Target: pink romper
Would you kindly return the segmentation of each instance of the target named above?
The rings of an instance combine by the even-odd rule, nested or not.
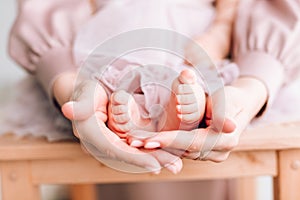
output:
[[[207,29],[214,19],[214,8],[211,0],[137,0],[112,0],[108,1],[98,0],[98,11],[87,24],[82,27],[78,33],[74,45],[74,53],[77,65],[81,66],[84,61],[82,69],[87,71],[103,85],[109,95],[116,90],[123,89],[132,94],[140,107],[141,117],[158,119],[169,100],[171,92],[171,84],[184,68],[195,69],[192,67],[184,65],[184,49],[188,44],[178,47],[185,37],[193,38],[202,34]],[[238,69],[234,64],[220,66],[223,77],[229,77],[224,74],[232,74],[236,78]],[[114,55],[119,62],[117,64],[113,63],[108,66],[103,66],[101,60],[111,55]],[[201,84],[201,70],[195,70]],[[161,46],[167,47],[166,51],[159,48]],[[232,81],[225,78],[224,82],[228,83]],[[148,49],[153,44],[154,49]],[[173,55],[178,52],[182,55]],[[114,44],[116,39],[119,44]],[[145,43],[146,47],[139,43]],[[128,31],[134,31],[133,33],[128,33]],[[106,49],[100,45],[107,46]],[[167,51],[173,51],[176,53],[171,53]],[[202,75],[204,79],[205,84],[205,75]],[[175,33],[170,34],[171,30]],[[176,51],[177,48],[182,48]],[[163,44],[156,44],[159,42]]]

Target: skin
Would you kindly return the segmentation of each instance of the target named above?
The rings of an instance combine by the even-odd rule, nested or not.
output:
[[[107,119],[106,109],[101,108],[98,104],[94,103],[101,99],[100,92],[94,92],[96,91],[100,91],[96,82],[81,80],[79,85],[75,85],[77,75],[74,71],[60,75],[55,81],[53,87],[53,91],[54,97],[58,103],[58,104],[62,106],[62,112],[68,119],[72,120],[74,135],[80,139],[88,142],[94,145],[101,152],[103,156],[123,161],[143,168],[150,172],[157,173],[164,167],[173,173],[178,173],[182,168],[182,161],[179,157],[165,151],[143,151],[130,146],[122,140],[114,133],[107,128],[105,123]],[[74,92],[75,99],[71,100],[72,93]]]
[[[194,159],[199,158],[199,153],[204,145],[206,137],[216,137],[216,135],[220,136],[216,143],[213,147],[202,160],[208,160],[216,162],[220,162],[226,160],[231,152],[238,144],[240,135],[249,123],[251,119],[253,119],[265,104],[267,99],[267,90],[265,86],[261,81],[251,77],[242,77],[237,80],[230,86],[225,86],[224,90],[225,98],[225,122],[223,127],[223,118],[224,116],[217,111],[223,109],[218,106],[222,104],[222,98],[218,98],[218,95],[224,94],[220,91],[218,91],[214,94],[216,97],[214,102],[207,101],[206,116],[208,127],[204,129],[196,129],[192,131],[168,131],[156,133],[142,131],[135,131],[130,134],[130,142],[135,141],[140,141],[140,145],[150,149],[155,148],[163,148],[176,155],[187,158]],[[139,137],[143,134],[143,138]]]
[[[62,111],[66,117],[77,122],[81,128],[81,136],[74,128],[74,134],[89,141],[105,153],[108,148],[111,153],[108,157],[113,157],[117,159],[149,169],[155,172],[159,172],[162,167],[167,165],[169,170],[175,173],[179,172],[182,167],[182,163],[179,157],[174,157],[173,153],[182,151],[182,147],[188,145],[180,140],[174,140],[174,135],[179,131],[168,131],[155,134],[157,136],[147,138],[147,132],[143,133],[144,139],[134,139],[136,135],[132,133],[129,142],[136,141],[149,148],[154,148],[158,145],[150,145],[157,142],[160,147],[167,147],[170,153],[152,154],[148,152],[145,153],[135,148],[129,146],[113,133],[105,126],[107,116],[104,110],[95,112],[94,106],[90,106],[85,102],[91,102],[88,99],[88,89],[84,89],[74,85],[76,72],[63,74],[54,81],[53,93],[56,100],[62,107]],[[210,153],[206,156],[205,160],[220,161],[225,160],[234,146],[236,145],[240,134],[246,125],[255,115],[262,106],[266,100],[267,92],[263,84],[257,80],[251,78],[239,79],[233,86],[225,87],[226,100],[226,117],[224,127],[217,123],[220,120],[212,120],[212,113],[216,112],[215,106],[208,102],[206,108],[206,116],[208,128],[204,129],[198,129],[191,131],[180,131],[180,135],[187,138],[192,137],[197,138],[188,149],[184,148],[186,150],[184,154],[181,153],[177,155],[189,158],[195,158],[199,157],[199,149],[203,144],[203,137],[213,134],[222,134],[221,138]],[[225,4],[235,7],[237,0],[220,0],[216,2],[217,14],[215,21],[206,34],[196,38],[197,43],[201,44],[211,57],[215,60],[225,57],[228,53],[231,40],[232,24],[235,13],[235,9],[225,9]],[[75,101],[70,101],[73,89],[83,92]],[[188,61],[198,58],[187,47],[186,56]],[[95,119],[102,130],[100,137],[96,128],[89,128]],[[108,141],[104,142],[94,138],[102,138],[102,136],[108,137]],[[216,133],[216,127],[222,127],[221,133]],[[132,152],[137,153],[143,156],[132,156]],[[116,144],[120,146],[121,151],[115,149]],[[236,107],[235,103],[241,100],[241,104]],[[222,32],[222,36],[215,37]],[[215,118],[218,118],[218,114],[214,114]],[[250,97],[243,100],[241,97]],[[261,97],[258,99],[253,99],[253,97]],[[148,132],[148,136],[154,134]],[[260,91],[258,96],[256,91]],[[172,162],[172,166],[167,164]],[[86,88],[89,84],[85,83]],[[77,108],[76,113],[74,108]]]
[[[150,144],[159,143],[159,147],[166,147],[171,154],[165,154],[161,158],[158,153],[154,156],[148,153],[143,152],[126,144],[107,128],[104,123],[104,119],[100,117],[98,119],[103,130],[101,133],[109,136],[112,143],[104,143],[100,140],[94,140],[91,138],[100,138],[99,133],[95,133],[85,125],[91,120],[91,116],[94,116],[93,110],[83,109],[82,113],[75,118],[73,106],[74,102],[63,103],[69,101],[70,97],[63,91],[67,91],[74,86],[74,82],[64,82],[63,78],[70,79],[77,76],[73,74],[66,74],[62,76],[54,83],[54,96],[58,95],[61,105],[64,104],[63,111],[66,116],[71,119],[76,119],[82,122],[83,129],[86,128],[83,132],[89,136],[86,138],[99,147],[111,148],[117,158],[142,167],[156,171],[160,171],[161,167],[165,165],[169,162],[174,163],[171,168],[176,168],[173,172],[180,171],[182,164],[180,159],[174,158],[173,154],[177,152],[178,156],[195,159],[199,155],[199,151],[204,143],[204,137],[220,133],[221,137],[210,153],[204,159],[218,162],[226,160],[232,150],[238,143],[240,135],[251,119],[256,115],[266,102],[267,98],[267,90],[264,84],[255,78],[247,77],[240,78],[230,86],[226,86],[224,90],[226,98],[226,122],[221,133],[216,132],[215,127],[221,126],[208,119],[212,119],[212,113],[215,113],[216,122],[222,120],[217,120],[218,116],[218,102],[211,103],[207,103],[206,110],[206,115],[207,123],[211,125],[204,129],[198,129],[191,131],[169,131],[156,133],[154,137],[152,132],[136,131],[131,134],[130,141],[141,141],[144,146],[152,148],[158,147]],[[134,152],[138,151],[145,158],[141,160],[139,156],[135,157],[130,154],[118,155],[119,151],[115,149],[115,144],[120,145],[124,152]],[[86,95],[81,95],[82,99],[78,99],[77,103],[88,102],[84,99]],[[191,146],[189,138],[196,138]],[[179,132],[181,136],[179,141],[176,136]],[[161,159],[166,163],[159,162]],[[59,92],[64,92],[60,96]],[[139,138],[142,134],[144,138]],[[184,154],[181,152],[186,149]],[[75,130],[75,135],[78,135]],[[217,93],[213,95],[218,95],[218,91]],[[60,85],[60,83],[65,83]]]
[[[176,129],[185,130],[191,130],[198,127],[199,122],[203,118],[205,106],[205,94],[201,86],[197,82],[196,74],[191,70],[184,69],[180,74],[173,82],[172,87],[172,92],[170,95],[169,102],[165,107],[165,111],[161,117],[160,115],[157,125],[151,122],[149,118],[145,119],[141,117],[137,102],[134,99],[130,94],[123,90],[114,92],[111,96],[109,104],[108,121],[108,127],[122,137],[126,138],[127,132],[137,129],[148,130],[146,131],[178,130]],[[105,92],[102,96],[106,95]]]
[[[75,82],[77,78],[76,73],[65,73],[58,77],[54,83],[53,88],[53,93],[56,100],[59,105],[62,106],[62,111],[65,117],[72,120],[74,135],[82,140],[87,141],[97,147],[98,150],[105,156],[133,164],[147,169],[152,172],[157,173],[164,167],[174,173],[178,173],[182,167],[182,162],[179,157],[162,150],[148,151],[145,154],[145,150],[140,150],[134,147],[130,146],[126,143],[106,126],[107,118],[108,120],[107,108],[108,100],[105,92],[102,87],[95,82],[91,81],[82,80]],[[74,99],[71,101],[72,94]]]
[[[203,117],[203,111],[205,98],[201,87],[190,83],[188,83],[191,88],[199,92],[192,92],[194,97],[193,103],[188,105],[185,102],[181,103],[176,100],[178,96],[183,96],[176,92],[177,88],[173,90],[177,97],[172,94],[170,102],[166,108],[166,113],[159,122],[161,122],[157,127],[148,119],[143,119],[139,116],[133,116],[132,113],[139,113],[137,105],[132,98],[127,100],[115,98],[111,99],[109,107],[109,115],[110,115],[108,123],[109,127],[121,136],[125,135],[130,131],[143,127],[142,129],[148,131],[164,131],[180,129],[181,130],[191,130],[197,127],[197,125]],[[202,47],[213,61],[219,61],[227,57],[230,51],[232,31],[238,3],[238,0],[216,0],[216,15],[214,21],[207,31],[194,39],[196,43]],[[199,55],[199,51],[195,45],[187,45],[185,56],[186,58],[186,64],[193,65],[201,62],[201,60],[207,60],[207,55]],[[192,104],[197,105],[196,108],[192,108],[193,112],[189,111],[185,113],[185,108],[190,107]],[[114,107],[127,107],[126,111],[119,112],[120,109],[114,109]],[[180,76],[177,84],[187,84],[184,82],[180,81]],[[129,113],[129,110],[136,110],[133,112]],[[119,110],[116,114],[112,111]],[[136,123],[138,127],[134,127]]]

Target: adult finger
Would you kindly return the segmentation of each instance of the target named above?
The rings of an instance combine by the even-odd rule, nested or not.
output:
[[[160,146],[158,147],[166,148],[182,150],[192,150],[192,149],[196,151],[199,150],[199,147],[201,143],[205,140],[205,136],[207,131],[206,129],[197,129],[199,130],[187,131],[180,130],[176,131],[165,131],[157,133],[155,136],[149,138],[143,139],[145,148],[158,148],[153,144],[160,144]]]
[[[230,151],[222,151],[212,150],[210,151],[205,151],[193,152],[189,152],[187,151],[182,154],[182,157],[185,158],[190,159],[203,161],[207,161],[220,162],[225,161],[228,157],[230,153]]]
[[[85,120],[96,112],[98,111],[98,104],[102,101],[107,101],[107,97],[102,95],[104,93],[105,95],[105,92],[101,86],[97,83],[93,81],[84,81],[82,82],[76,86],[76,88],[73,93],[73,97],[72,98],[73,100],[66,103],[62,106],[62,111],[63,113],[68,119],[73,120]],[[97,116],[101,118],[106,119],[106,117],[104,116]],[[104,113],[106,112],[104,111],[100,111],[99,114]]]
[[[236,124],[234,119],[237,114],[241,111],[239,106],[231,106],[235,104],[232,99],[230,99],[225,96],[228,92],[228,90],[232,90],[231,88],[227,87],[225,92],[225,88],[219,90],[209,97],[206,105],[206,113],[205,118],[207,125],[214,129],[216,132],[229,133],[233,132],[236,128]]]
[[[219,151],[211,151],[206,153],[208,154],[203,156],[205,157],[200,158],[201,161],[210,161],[220,163],[218,162],[223,162],[228,159],[229,155],[230,155],[230,151],[223,151],[225,152]]]
[[[230,134],[216,133],[212,128],[207,128],[205,129],[198,129],[191,131],[169,131],[161,132],[157,135],[151,138],[149,138],[143,141],[146,148],[149,144],[150,148],[153,142],[155,145],[156,143],[160,144],[160,148],[173,149],[180,153],[184,151],[191,153],[197,153],[205,151],[207,152],[212,151],[230,151],[237,145],[238,141],[236,133]],[[178,155],[177,153],[174,155]]]
[[[155,132],[151,132],[142,130],[134,130],[130,132],[128,132],[127,136],[127,140],[128,144],[129,144],[134,147],[144,147],[145,143],[145,139],[146,140],[155,136],[160,133]],[[161,147],[161,144],[156,142],[157,143],[153,142],[152,145],[153,147],[151,148],[156,148]],[[151,149],[150,147],[149,149]]]
[[[213,121],[212,119],[206,119],[205,121],[207,126],[213,127],[215,128],[213,129],[217,130],[219,129],[214,127],[217,127],[222,127],[221,130],[222,133],[230,133],[234,132],[237,127],[235,120],[231,119],[232,118],[227,118],[221,119],[217,117],[216,118],[214,122]]]
[[[159,172],[161,169],[161,165],[153,155],[143,152],[135,148],[129,146],[124,142],[115,134],[108,129],[103,122],[98,120],[95,116],[93,116],[84,121],[82,121],[76,125],[75,125],[80,139],[85,146],[94,157],[103,162],[103,157],[108,157],[108,158],[117,160],[137,166],[141,167],[142,169],[135,171],[130,172]],[[92,144],[95,148],[91,149],[88,144]],[[119,168],[119,166],[112,166],[115,168]],[[119,170],[123,170],[121,167]]]
[[[173,173],[176,174],[180,172],[183,166],[182,159],[181,161],[180,157],[174,155],[166,151],[159,149],[151,152],[151,156],[152,154],[159,162],[162,167],[164,167]]]

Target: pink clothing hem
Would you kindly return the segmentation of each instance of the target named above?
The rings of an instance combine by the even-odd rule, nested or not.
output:
[[[256,78],[262,81],[266,85],[268,92],[268,100],[267,104],[272,106],[275,97],[283,82],[284,78],[284,68],[282,64],[275,58],[268,54],[264,52],[256,51],[252,51],[245,54],[235,58],[235,61],[240,68],[240,76],[251,76]],[[272,72],[272,74],[268,73]]]

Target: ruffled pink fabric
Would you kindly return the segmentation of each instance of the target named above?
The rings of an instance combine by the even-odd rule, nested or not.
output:
[[[261,79],[266,85],[269,91],[269,107],[273,103],[276,98],[280,98],[281,94],[280,90],[281,88],[299,78],[300,70],[300,11],[300,0],[275,0],[271,1],[265,0],[244,0],[240,2],[239,11],[235,28],[234,47],[234,59],[240,68],[241,75],[248,76],[252,76]],[[295,90],[294,95],[300,95]]]

